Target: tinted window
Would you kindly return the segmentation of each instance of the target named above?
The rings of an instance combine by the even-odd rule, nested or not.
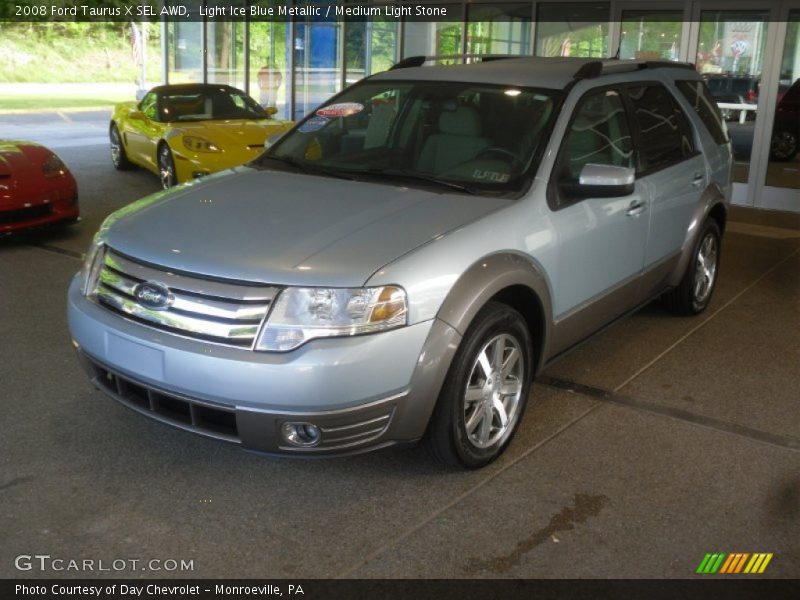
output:
[[[717,144],[722,144],[727,142],[728,138],[719,109],[714,98],[702,81],[676,81],[676,85],[679,90],[692,106]]]
[[[687,118],[665,87],[660,85],[648,85],[629,88],[628,93],[633,106],[635,121],[641,138],[640,171],[647,172],[657,170],[674,164],[694,154],[694,147]]]
[[[584,97],[577,109],[565,141],[559,179],[563,181],[577,183],[581,171],[586,164],[594,164],[633,167],[633,159],[632,142],[622,101],[617,91],[607,90],[593,93]]]

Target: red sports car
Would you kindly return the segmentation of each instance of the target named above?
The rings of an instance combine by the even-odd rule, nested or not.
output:
[[[77,183],[66,166],[57,155],[47,148],[33,142],[0,140],[0,235],[14,231],[58,222],[78,220],[79,212]]]

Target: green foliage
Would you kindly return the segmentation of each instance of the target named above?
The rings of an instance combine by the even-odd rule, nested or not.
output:
[[[83,22],[79,23],[59,22],[41,23],[23,22],[0,22],[0,39],[4,40],[0,48],[0,82],[8,83],[13,82],[57,83],[78,82],[118,82],[133,83],[139,75],[140,69],[133,61],[130,24],[120,22]],[[148,28],[147,69],[148,79],[152,81],[160,79],[160,28],[152,23]]]

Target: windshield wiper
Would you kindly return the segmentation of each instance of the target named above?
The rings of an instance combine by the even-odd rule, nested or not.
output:
[[[357,177],[349,173],[326,167],[305,161],[298,160],[292,157],[284,156],[278,156],[267,154],[263,154],[257,161],[260,165],[264,159],[280,162],[291,166],[307,174],[318,175],[323,175],[353,181],[358,181]]]
[[[430,183],[442,187],[474,195],[479,195],[476,190],[465,185],[416,172],[398,169],[369,169],[364,172],[373,175],[391,177],[398,177]]]

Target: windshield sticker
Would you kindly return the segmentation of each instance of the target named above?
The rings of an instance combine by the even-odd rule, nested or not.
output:
[[[333,118],[340,117],[347,117],[359,113],[364,109],[364,105],[356,102],[348,102],[346,103],[339,103],[326,106],[317,110],[316,115],[323,117]]]
[[[321,129],[330,122],[330,119],[320,116],[316,116],[311,118],[301,125],[297,130],[302,133],[307,133],[317,131]]]
[[[503,173],[495,171],[475,169],[471,177],[476,180],[480,180],[489,181],[497,183],[507,183],[510,179],[510,175],[507,173]]]

